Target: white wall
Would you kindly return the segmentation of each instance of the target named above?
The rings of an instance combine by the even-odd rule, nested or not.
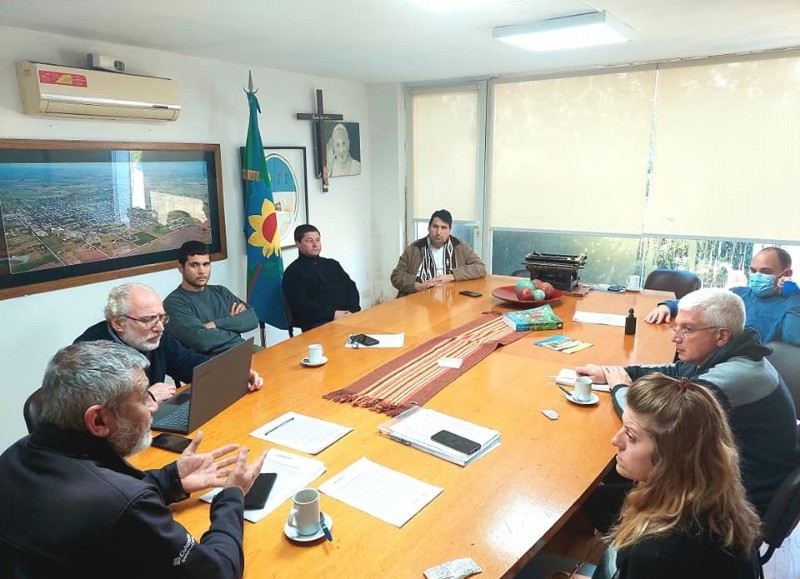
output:
[[[224,285],[243,297],[246,271],[242,230],[242,206],[238,154],[246,136],[248,116],[247,101],[242,90],[250,67],[262,110],[260,125],[264,145],[299,145],[307,147],[310,221],[322,231],[325,255],[342,261],[361,291],[363,307],[374,303],[376,284],[380,297],[388,295],[388,271],[373,270],[373,264],[389,260],[389,272],[403,243],[395,232],[402,229],[402,213],[390,219],[389,238],[373,247],[370,233],[375,227],[372,220],[372,187],[380,191],[380,212],[393,211],[398,204],[397,169],[392,167],[391,153],[398,150],[396,130],[389,145],[382,148],[381,166],[389,174],[385,179],[372,175],[371,141],[378,132],[371,130],[367,87],[358,83],[295,74],[262,67],[254,67],[5,27],[0,29],[0,138],[220,143],[222,156],[228,259],[213,264],[213,282]],[[129,73],[168,77],[178,81],[183,108],[178,122],[147,124],[108,121],[80,121],[29,117],[21,114],[15,71],[16,60],[29,60],[83,67],[88,51],[111,55],[125,61]],[[101,319],[107,291],[123,279],[0,301],[0,361],[3,404],[0,408],[0,450],[26,433],[21,410],[26,396],[40,384],[45,364],[57,349],[72,342],[86,327]],[[361,123],[362,175],[331,179],[330,192],[322,194],[320,181],[313,177],[313,151],[310,122],[295,120],[295,113],[312,111],[316,88],[323,88],[326,111],[344,114],[346,120]],[[178,284],[178,273],[173,270],[136,277],[164,296]],[[379,94],[379,112],[392,115],[396,112],[398,88],[385,87]],[[267,337],[270,344],[285,338],[287,334],[273,329]],[[296,249],[283,252],[286,265],[296,257]],[[381,121],[381,128],[398,124],[395,118]],[[387,259],[374,256],[385,252]]]

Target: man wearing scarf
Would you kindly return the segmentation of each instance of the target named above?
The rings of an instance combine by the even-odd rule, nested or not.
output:
[[[437,285],[460,281],[485,277],[486,271],[484,263],[466,242],[450,235],[452,224],[452,216],[449,211],[442,209],[434,212],[429,220],[428,235],[409,245],[404,251],[391,275],[391,283],[398,291],[398,297],[425,290]]]

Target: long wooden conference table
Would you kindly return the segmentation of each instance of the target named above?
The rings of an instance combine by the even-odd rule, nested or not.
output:
[[[322,494],[321,508],[333,518],[333,542],[292,543],[282,532],[292,500],[255,524],[244,522],[245,577],[252,579],[302,577],[348,578],[420,578],[425,569],[456,558],[471,557],[483,568],[482,578],[513,577],[546,543],[578,508],[616,453],[609,441],[620,424],[607,393],[600,393],[597,406],[579,406],[568,402],[551,377],[561,369],[592,362],[621,365],[670,362],[675,351],[666,325],[652,326],[642,322],[646,313],[671,293],[647,291],[618,294],[594,291],[583,297],[564,296],[552,309],[564,322],[563,330],[535,332],[494,352],[437,394],[426,406],[500,431],[501,445],[464,468],[382,436],[376,429],[388,416],[366,409],[322,399],[323,394],[344,387],[415,346],[475,319],[484,311],[519,309],[491,296],[492,288],[515,283],[519,278],[491,276],[484,279],[455,283],[384,303],[284,341],[253,356],[253,365],[266,380],[263,390],[248,395],[203,426],[203,451],[236,442],[256,453],[273,445],[247,434],[285,412],[294,411],[355,428],[352,432],[314,457],[326,463],[327,471],[311,485],[316,487],[362,457],[440,487],[445,490],[400,529]],[[575,310],[623,314],[633,307],[639,321],[635,336],[625,336],[622,327],[576,323],[571,320]],[[198,500],[199,493],[174,507],[176,519],[198,538],[209,527],[209,504]],[[345,349],[350,333],[384,334],[405,332],[403,349]],[[560,333],[595,344],[570,356],[534,345],[535,340]],[[131,461],[140,468],[157,468],[175,459],[175,455],[152,447]],[[323,343],[328,363],[314,368],[300,365],[310,343]],[[549,407],[561,416],[553,422],[540,412]],[[483,293],[479,299],[457,293],[465,288]]]

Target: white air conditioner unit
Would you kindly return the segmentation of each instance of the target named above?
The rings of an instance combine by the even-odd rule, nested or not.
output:
[[[34,115],[57,115],[61,116],[175,121],[180,113],[179,94],[176,82],[170,79],[149,77],[22,61],[16,65],[23,113]]]

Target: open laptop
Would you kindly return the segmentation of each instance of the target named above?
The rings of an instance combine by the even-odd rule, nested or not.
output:
[[[193,373],[191,386],[176,396],[161,403],[153,416],[151,427],[156,430],[186,434],[195,430],[239,399],[248,392],[249,373],[251,361],[253,338],[249,339],[195,367]]]

